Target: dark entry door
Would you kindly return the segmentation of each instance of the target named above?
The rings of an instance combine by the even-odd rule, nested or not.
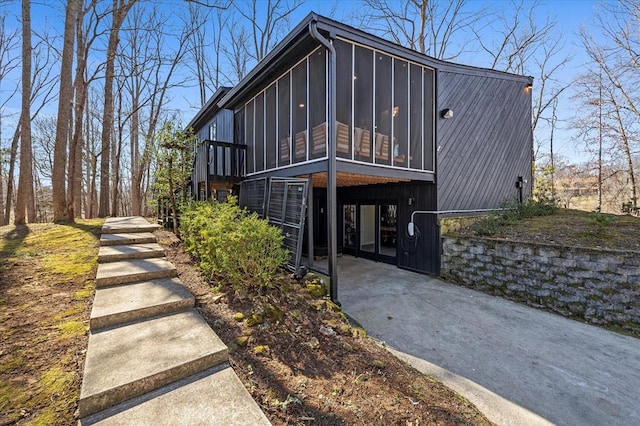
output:
[[[342,213],[343,225],[343,250],[347,253],[362,257],[393,264],[397,263],[396,257],[397,237],[397,204],[381,202],[353,202],[344,204]]]

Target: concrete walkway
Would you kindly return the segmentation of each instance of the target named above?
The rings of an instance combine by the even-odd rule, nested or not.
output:
[[[152,232],[159,227],[139,217],[107,218],[103,227],[98,258],[99,264],[96,276],[96,292],[90,320],[90,334],[79,403],[80,425],[270,425],[267,419],[228,364],[228,349],[194,308],[195,300],[178,279],[176,269],[165,257]]]
[[[469,399],[490,419],[500,425],[525,425],[553,423],[563,425],[640,425],[640,339],[629,337],[447,283],[440,280],[398,269],[394,266],[344,256],[339,259],[339,299],[345,312],[360,323],[372,336],[385,342],[400,356],[422,371],[433,375]]]

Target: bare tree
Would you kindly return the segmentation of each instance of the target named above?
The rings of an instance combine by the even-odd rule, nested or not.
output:
[[[360,19],[362,26],[396,43],[425,54],[440,59],[451,60],[457,58],[464,50],[468,43],[471,33],[470,29],[486,15],[486,11],[474,12],[466,10],[468,0],[447,0],[443,1],[417,0],[403,0],[401,4],[391,0],[364,0],[368,10]]]
[[[220,60],[222,53],[223,34],[227,30],[229,15],[225,10],[218,8],[216,10],[189,3],[189,20],[185,23],[192,28],[191,35],[188,40],[188,55],[190,59],[187,63],[191,71],[196,75],[200,98],[200,107],[204,106],[208,98],[220,86]]]
[[[12,31],[7,28],[6,23],[7,14],[0,14],[0,87],[2,87],[6,79],[20,64],[20,56],[15,53],[19,44],[19,31],[17,28]],[[5,153],[2,147],[2,124],[5,113],[5,108],[7,104],[13,97],[18,89],[18,85],[12,84],[13,88],[4,99],[0,99],[0,225],[5,225],[4,202],[4,162],[3,157]],[[12,181],[12,175],[8,175],[7,182]],[[7,214],[7,224],[9,219]]]
[[[52,175],[53,203],[53,222],[73,221],[74,217],[69,217],[66,195],[66,178],[65,174],[68,142],[71,119],[71,109],[73,96],[72,73],[74,50],[74,42],[76,27],[76,17],[79,11],[79,0],[69,0],[66,6],[64,35],[60,79],[60,90],[58,104],[56,139],[54,151],[54,159]]]
[[[241,16],[245,18],[245,22],[250,28],[249,32],[251,39],[252,48],[246,47],[251,58],[257,61],[261,60],[289,30],[291,25],[290,20],[291,14],[303,4],[303,0],[268,0],[259,5],[258,0],[238,0],[233,3],[236,10]]]
[[[603,4],[592,30],[601,34],[597,39],[584,28],[581,32],[581,40],[592,62],[600,71],[600,76],[596,86],[604,95],[600,100],[599,108],[606,108],[604,125],[614,146],[623,158],[622,162],[631,185],[631,196],[625,202],[630,198],[633,209],[638,210],[637,188],[635,175],[633,153],[640,142],[638,135],[640,131],[638,124],[640,120],[640,32],[637,28],[640,24],[640,5],[632,1],[624,0],[613,4]]]
[[[222,52],[227,59],[231,69],[231,78],[228,77],[230,83],[235,83],[239,81],[246,75],[249,62],[251,59],[247,46],[248,46],[250,37],[245,27],[240,24],[234,19],[230,26],[232,30],[227,33],[227,41],[222,48]]]
[[[105,217],[108,215],[110,190],[110,167],[111,145],[113,134],[114,104],[113,88],[115,61],[119,40],[120,29],[128,13],[136,2],[136,0],[113,0],[112,19],[107,50],[107,58],[105,68],[104,95],[104,105],[102,125],[102,146],[100,164],[100,199],[98,211],[98,217]]]
[[[92,74],[88,76],[87,64],[88,56],[93,44],[99,36],[98,28],[104,14],[99,13],[96,8],[96,0],[91,0],[86,6],[80,9],[76,16],[76,71],[73,85],[74,99],[74,113],[73,132],[69,146],[67,206],[70,217],[81,217],[82,208],[81,204],[82,198],[82,150],[84,114],[89,84],[96,79],[102,67],[96,67]]]
[[[31,115],[30,111],[32,90],[31,85],[32,56],[31,33],[31,7],[30,0],[22,0],[22,101],[20,125],[21,129],[20,140],[20,171],[17,192],[14,223],[18,225],[26,224],[27,215],[29,222],[34,222],[36,218],[33,182],[33,166],[31,132]]]

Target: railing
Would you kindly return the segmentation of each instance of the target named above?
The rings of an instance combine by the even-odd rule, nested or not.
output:
[[[246,145],[225,142],[205,140],[203,144],[206,150],[207,167],[209,178],[213,180],[234,181],[238,181],[246,175]]]

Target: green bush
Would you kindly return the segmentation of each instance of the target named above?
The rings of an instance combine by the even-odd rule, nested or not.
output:
[[[280,230],[268,224],[266,220],[261,219],[254,213],[249,214],[238,207],[236,197],[229,197],[228,203],[219,203],[197,202],[185,207],[181,217],[181,231],[185,250],[199,260],[201,269],[209,278],[218,277],[227,281],[237,290],[252,292],[272,288],[274,277],[279,266],[287,260],[289,254],[282,247],[283,236]]]

